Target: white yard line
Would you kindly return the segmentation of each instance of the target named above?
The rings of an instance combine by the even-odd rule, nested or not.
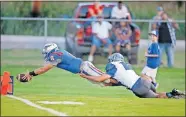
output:
[[[58,104],[71,105],[83,105],[85,104],[81,102],[67,101],[37,101],[38,103],[47,104],[51,104],[55,105]]]
[[[26,104],[30,106],[34,107],[41,110],[44,110],[54,115],[59,116],[68,116],[66,114],[52,109],[50,108],[46,108],[36,104],[26,99],[25,99],[11,95],[7,95],[7,97],[8,97],[21,101]]]

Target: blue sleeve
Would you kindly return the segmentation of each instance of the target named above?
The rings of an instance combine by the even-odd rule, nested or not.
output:
[[[112,77],[114,77],[115,74],[117,70],[117,68],[115,67],[116,66],[110,63],[108,65],[107,63],[106,69],[106,73]]]
[[[158,54],[158,45],[159,44],[155,43],[153,44],[152,45],[152,49],[151,54]]]
[[[55,66],[59,63],[63,62],[62,61],[62,53],[60,52],[56,53],[52,53],[49,57],[49,63],[53,64]]]

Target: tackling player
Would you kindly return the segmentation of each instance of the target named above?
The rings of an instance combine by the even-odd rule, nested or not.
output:
[[[42,74],[46,72],[54,67],[60,68],[75,74],[79,73],[83,73],[87,75],[92,75],[97,76],[103,74],[103,72],[102,72],[94,66],[91,62],[85,61],[79,58],[77,58],[68,52],[64,50],[60,50],[56,44],[54,43],[48,43],[47,45],[46,43],[43,49],[42,53],[44,57],[44,59],[46,63],[44,66],[27,73],[22,77],[19,74],[18,76],[18,80],[22,82],[26,82],[30,80],[31,80],[32,77],[35,76]],[[98,83],[99,85],[103,86],[110,82],[109,80],[106,80],[101,83]],[[91,81],[92,83],[96,83],[96,82]]]
[[[174,98],[181,95],[185,95],[185,94],[176,89],[173,89],[172,92],[162,93],[156,93],[156,90],[154,86],[150,81],[143,78],[142,78],[135,73],[135,71],[133,71],[130,65],[124,62],[124,58],[121,54],[117,53],[115,53],[108,57],[108,63],[106,66],[106,74],[102,74],[101,76],[89,76],[82,73],[80,76],[89,80],[95,81],[97,82],[101,82],[109,79],[113,79],[109,81],[116,83],[119,83],[130,90],[137,96],[141,98],[170,98],[174,97]]]
[[[160,64],[160,51],[158,43],[157,44],[158,36],[157,31],[153,31],[150,33],[149,34],[151,37],[151,44],[148,49],[148,52],[145,53],[145,57],[147,57],[147,62],[145,67],[143,68],[141,76],[144,78],[149,79],[156,88],[158,87],[158,83],[157,85],[156,81],[155,77],[156,78],[157,71]]]

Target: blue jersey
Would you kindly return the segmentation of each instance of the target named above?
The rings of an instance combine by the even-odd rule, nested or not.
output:
[[[159,67],[160,63],[160,51],[158,43],[153,43],[149,46],[148,50],[148,54],[154,54],[159,56],[157,57],[147,57],[147,66],[154,69],[158,67]]]
[[[112,63],[108,63],[106,66],[106,73],[111,76],[111,77],[119,82],[118,84],[121,86],[121,85],[126,87],[130,89],[131,89],[136,82],[140,77],[134,72],[136,71],[133,71],[131,65],[124,62],[110,62]]]
[[[80,72],[80,68],[82,61],[82,59],[78,58],[77,58],[68,52],[64,50],[58,50],[58,51],[50,53],[47,58],[47,61],[45,62],[48,62],[52,64],[61,69],[63,69],[73,73],[78,73]]]

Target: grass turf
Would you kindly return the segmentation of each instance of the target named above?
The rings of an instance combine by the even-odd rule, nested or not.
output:
[[[105,116],[119,116],[123,115],[130,116],[128,115],[139,116],[147,115],[161,116],[165,115],[170,116],[185,116],[185,100],[163,99],[141,99],[136,97],[129,91],[122,87],[100,87],[96,85],[93,85],[86,80],[81,78],[78,76],[65,71],[55,68],[47,73],[33,78],[31,82],[25,83],[21,83],[15,80],[15,90],[14,95],[25,98],[29,100],[42,106],[52,108],[58,111],[64,112],[68,115],[73,116],[79,116],[77,115],[87,116],[91,115],[92,116],[100,115]],[[185,90],[185,70],[180,68],[167,69],[165,68],[160,68],[157,76],[157,80],[160,84],[158,91],[169,91],[175,87],[181,90]],[[37,109],[24,104],[21,102],[16,100],[10,99],[7,97],[1,97],[1,116],[11,116],[15,115],[20,116],[28,115],[33,116],[37,115],[40,116],[50,116],[50,114],[44,111],[38,110]],[[39,66],[32,66],[6,65],[1,66],[1,74],[4,71],[10,71],[13,76],[15,76],[19,73],[23,73],[26,69],[31,70]],[[37,103],[37,101],[46,101],[44,100],[53,101],[79,101],[85,103],[85,105],[46,105]],[[138,75],[142,69],[140,68],[134,68]],[[97,67],[103,70],[105,66],[99,65]]]

